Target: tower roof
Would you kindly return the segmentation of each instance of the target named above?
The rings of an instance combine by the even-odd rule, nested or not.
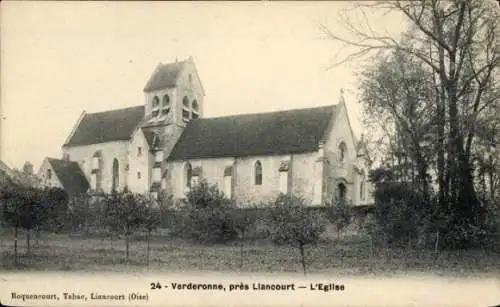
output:
[[[164,64],[159,64],[144,88],[144,92],[150,92],[167,88],[171,88],[176,86],[179,76],[180,76],[186,61],[180,61],[172,63]]]

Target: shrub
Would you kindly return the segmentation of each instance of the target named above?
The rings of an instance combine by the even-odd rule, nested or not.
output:
[[[410,245],[416,240],[421,233],[420,230],[424,227],[426,219],[428,220],[432,214],[429,210],[433,207],[429,200],[424,199],[422,193],[409,184],[403,183],[391,183],[378,184],[374,194],[375,202],[375,214],[377,234],[378,238],[383,237],[385,242],[389,245],[398,245],[404,243]]]
[[[101,197],[93,197],[87,194],[81,194],[72,198],[69,203],[68,216],[71,231],[82,232],[86,235],[93,233],[99,230],[103,231],[106,227],[106,214],[105,216],[106,205],[105,198]]]
[[[163,191],[159,195],[158,199],[159,209],[159,226],[160,228],[169,230],[173,232],[176,228],[177,230],[180,220],[179,212],[176,208],[173,195],[170,195]]]
[[[233,219],[233,214],[234,204],[214,185],[210,185],[205,181],[201,181],[199,185],[193,187],[187,195],[187,201],[185,205],[180,208],[182,215],[182,221],[179,226],[177,233],[186,238],[201,243],[226,243],[237,238],[238,234]]]

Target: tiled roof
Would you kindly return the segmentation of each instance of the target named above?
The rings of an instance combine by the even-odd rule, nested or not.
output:
[[[52,158],[48,158],[48,161],[52,167],[56,175],[63,187],[66,192],[70,195],[75,195],[87,192],[90,186],[86,178],[77,162],[71,161],[61,160]]]
[[[148,145],[151,149],[155,148],[159,146],[160,138],[157,133],[151,130],[146,129],[142,129],[144,135]]]
[[[327,128],[337,110],[337,106],[330,106],[255,114],[239,115],[214,118],[202,118],[190,121],[169,156],[169,160],[176,160],[198,158],[221,157],[237,157],[259,155],[284,154],[304,152],[312,152],[318,150],[318,145],[323,139]]]
[[[180,61],[172,63],[164,64],[160,64],[155,71],[148,81],[144,89],[144,92],[149,92],[162,89],[168,88],[175,87],[178,79],[182,71],[185,61]]]
[[[140,123],[144,116],[144,106],[135,106],[137,107],[132,107],[96,113],[85,114],[75,131],[71,138],[64,146],[77,146],[101,143],[113,141],[125,140],[129,140],[134,130]]]

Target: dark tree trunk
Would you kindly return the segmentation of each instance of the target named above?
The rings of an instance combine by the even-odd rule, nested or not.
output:
[[[445,175],[445,143],[444,145],[445,137],[446,114],[445,105],[445,95],[443,86],[441,86],[439,92],[437,103],[437,113],[436,111],[437,118],[436,122],[437,128],[437,167],[438,175],[437,173],[438,181],[438,201],[440,206],[443,206],[445,201],[445,196],[447,193]]]
[[[26,237],[27,251],[27,255],[30,255],[31,253],[30,243],[31,239],[30,237],[31,233],[31,229],[28,229],[26,233]]]
[[[40,243],[41,231],[39,228],[36,228],[35,231],[35,248],[39,246]]]
[[[241,242],[240,247],[240,268],[243,268],[244,260],[244,242]]]
[[[438,231],[437,229],[436,236],[434,251],[436,255],[438,253],[439,243],[439,230]]]
[[[14,256],[15,264],[17,267],[18,261],[18,226],[16,226],[15,229],[14,246]]]
[[[148,230],[147,235],[147,267],[149,270],[150,256],[150,246],[151,232],[152,231]]]
[[[494,169],[493,166],[494,164],[493,157],[491,154],[489,157],[489,163],[488,163],[490,167],[488,173],[490,198],[492,202],[495,198],[495,191],[494,178],[495,174],[493,170]]]
[[[128,230],[125,235],[126,247],[126,262],[128,265],[129,259],[129,235]]]
[[[305,258],[304,245],[302,244],[300,244],[299,247],[301,258],[301,262],[304,274],[305,276],[306,274],[306,262]]]

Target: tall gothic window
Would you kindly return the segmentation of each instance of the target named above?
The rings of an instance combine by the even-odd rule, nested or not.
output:
[[[344,164],[346,156],[347,150],[347,148],[345,142],[341,142],[339,146],[339,160],[340,164]]]
[[[112,173],[112,191],[116,191],[119,187],[119,164],[117,159],[116,158],[113,160]]]
[[[192,174],[192,167],[190,163],[188,161],[185,165],[185,187],[191,188]]]
[[[342,183],[339,183],[338,186],[338,195],[339,201],[344,202],[345,204],[346,198],[347,190],[346,186]]]
[[[255,166],[255,185],[262,185],[262,165],[260,161],[256,161]]]
[[[360,183],[360,198],[361,200],[365,200],[365,173],[363,172],[361,176]]]
[[[193,100],[192,105],[192,119],[195,119],[199,117],[199,105],[197,101],[198,100]]]
[[[163,98],[161,109],[161,115],[164,116],[168,115],[168,114],[170,111],[170,97],[168,95],[164,95]]]
[[[152,117],[157,117],[159,114],[160,102],[158,97],[156,96],[153,97],[152,106]]]
[[[190,112],[189,107],[189,101],[186,95],[185,97],[184,95],[182,103],[183,104],[182,109],[182,119],[185,121],[189,121]]]

